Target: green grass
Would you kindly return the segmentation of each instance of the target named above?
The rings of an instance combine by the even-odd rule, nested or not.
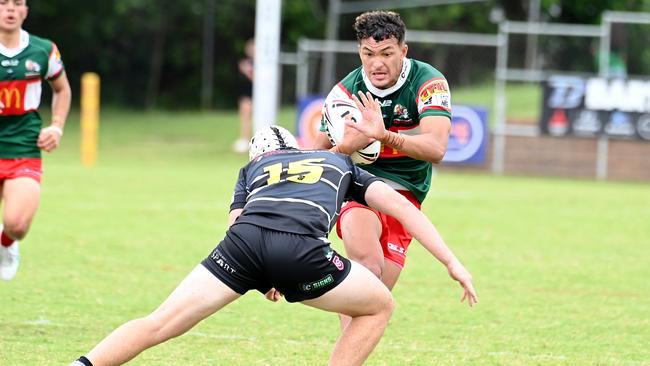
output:
[[[541,116],[542,98],[542,88],[540,83],[508,83],[505,90],[506,96],[506,120],[510,123],[519,123],[536,124]],[[474,105],[486,107],[489,112],[490,123],[494,125],[494,112],[495,104],[494,83],[486,83],[468,87],[452,90],[452,99],[453,105]]]
[[[398,306],[383,339],[366,364],[372,365],[650,365],[650,268],[650,190],[646,185],[453,173],[440,169],[423,209],[473,274],[481,303],[473,310],[458,302],[461,292],[442,267],[416,243],[412,244],[406,268],[394,292]],[[238,169],[247,159],[229,152],[238,127],[234,113],[132,113],[106,110],[101,117],[99,163],[90,169],[79,164],[77,117],[71,117],[61,149],[46,157],[41,206],[29,235],[22,245],[23,262],[15,281],[0,284],[0,365],[65,365],[94,346],[107,333],[129,319],[147,314],[159,305],[184,276],[217,244],[225,232],[228,208]],[[271,304],[256,293],[250,293],[185,335],[143,353],[133,365],[324,365],[338,334],[337,316],[295,304]],[[283,111],[281,119],[293,127],[292,110]]]

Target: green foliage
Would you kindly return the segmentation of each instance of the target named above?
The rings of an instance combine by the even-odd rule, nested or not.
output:
[[[30,2],[30,11],[25,27],[29,32],[54,40],[63,54],[67,72],[77,95],[80,76],[83,72],[93,71],[102,75],[102,95],[104,103],[137,108],[156,106],[172,109],[198,108],[200,102],[203,25],[207,1],[140,0],[93,1],[70,0],[61,2]],[[234,108],[238,99],[239,77],[236,64],[243,52],[243,43],[254,34],[255,0],[213,0],[217,6],[214,15],[214,45],[216,49],[214,68],[214,105],[218,108]],[[502,8],[508,20],[526,20],[528,1],[491,0],[483,2],[399,9],[409,28],[424,30],[457,31],[495,34],[497,26],[490,21],[489,13],[496,7]],[[283,0],[281,47],[283,51],[293,52],[300,37],[320,39],[324,38],[328,0]],[[646,0],[584,0],[574,1],[542,0],[542,18],[549,21],[597,24],[604,9],[633,11],[650,10]],[[478,56],[479,62],[459,51],[437,50],[436,63],[455,83],[468,84],[482,81],[493,72],[492,63]],[[629,50],[645,54],[629,58],[632,69],[644,74],[650,66],[643,36],[636,37],[633,33],[630,38]],[[357,14],[343,14],[339,20],[339,35],[341,39],[353,39],[351,26]],[[555,59],[572,59],[561,49]],[[582,65],[591,66],[588,59]],[[288,82],[285,87],[292,88],[292,83]]]
[[[449,279],[444,269],[415,242],[409,250],[407,265],[394,293],[397,306],[386,333],[367,365],[585,366],[608,365],[649,365],[650,355],[647,311],[650,306],[650,286],[648,282],[650,195],[647,185],[452,173],[441,167],[423,209],[474,276],[480,302],[474,310],[459,302],[461,289]],[[235,113],[133,113],[105,109],[101,119],[99,161],[93,169],[80,166],[78,116],[72,116],[60,150],[46,156],[41,206],[31,231],[22,244],[22,266],[14,281],[0,283],[0,365],[65,365],[86,352],[120,323],[150,313],[224,236],[231,194],[238,170],[248,159],[229,151],[238,131]],[[183,336],[143,353],[133,365],[277,365],[324,365],[339,332],[337,316],[299,305],[273,304],[251,292]],[[283,110],[283,121],[290,125],[293,111]],[[342,243],[332,235],[336,248]]]

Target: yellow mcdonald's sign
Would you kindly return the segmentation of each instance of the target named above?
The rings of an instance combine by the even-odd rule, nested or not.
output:
[[[22,104],[22,98],[20,92],[17,88],[11,87],[13,88],[4,88],[0,89],[0,102],[4,103],[4,108],[11,108],[12,101],[14,101],[14,108],[20,108]]]

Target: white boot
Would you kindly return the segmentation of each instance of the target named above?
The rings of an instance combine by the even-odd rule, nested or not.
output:
[[[12,280],[16,275],[20,260],[19,247],[19,242],[14,240],[14,243],[8,247],[0,245],[0,276],[3,280],[8,281]]]

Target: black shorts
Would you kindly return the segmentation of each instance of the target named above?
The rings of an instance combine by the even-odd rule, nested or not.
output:
[[[350,270],[350,261],[339,254],[331,248],[328,242],[309,236],[272,230],[245,223],[231,225],[224,239],[201,264],[213,274],[237,293],[244,294],[249,290],[255,289],[264,294],[273,287],[279,290],[290,303],[316,298],[334,288],[346,278]]]
[[[246,97],[248,98],[252,98],[253,90],[253,85],[251,81],[247,79],[240,83],[240,87],[239,90],[240,94],[240,98]]]

